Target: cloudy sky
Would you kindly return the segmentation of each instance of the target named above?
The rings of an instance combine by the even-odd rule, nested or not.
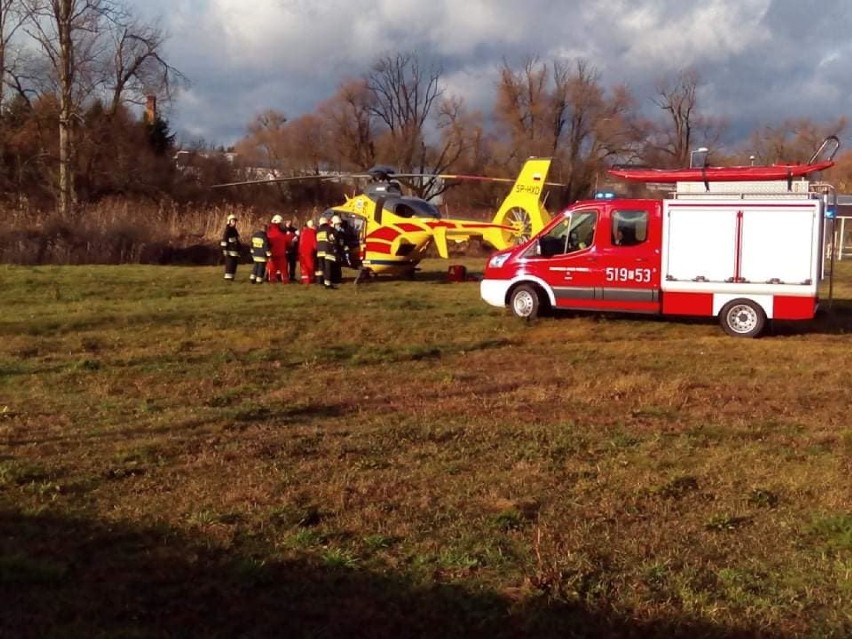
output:
[[[320,101],[331,96],[342,79],[363,74],[380,55],[397,51],[414,52],[441,65],[446,92],[463,96],[470,106],[488,111],[493,101],[497,71],[504,59],[516,65],[532,54],[544,60],[582,57],[597,68],[605,85],[627,83],[650,114],[654,108],[649,99],[657,80],[690,66],[698,70],[703,82],[699,103],[705,113],[726,118],[737,131],[800,116],[824,122],[852,113],[852,0],[531,0],[127,0],[143,18],[158,19],[170,37],[166,49],[169,61],[186,75],[192,84],[182,92],[167,116],[183,143],[200,138],[215,144],[230,144],[243,135],[250,119],[265,108],[276,108],[291,118],[313,110]]]

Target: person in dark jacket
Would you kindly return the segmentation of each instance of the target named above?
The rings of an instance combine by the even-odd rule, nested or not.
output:
[[[237,229],[238,218],[235,214],[228,215],[226,224],[220,244],[225,260],[224,280],[233,281],[235,277],[240,254],[241,247],[239,233]]]
[[[288,267],[288,275],[289,281],[293,283],[297,282],[297,265],[299,253],[298,248],[300,234],[298,229],[295,225],[293,220],[288,220],[284,229],[285,234],[289,237],[289,242],[286,254],[286,259]]]
[[[340,281],[339,273],[340,269],[340,233],[333,225],[340,222],[340,218],[336,214],[330,221],[326,218],[319,218],[322,223],[317,231],[317,255],[322,254],[322,286],[327,289],[337,288],[336,284]]]
[[[251,237],[251,252],[253,263],[253,269],[250,278],[250,282],[254,284],[260,284],[265,281],[267,273],[267,264],[272,256],[271,248],[266,230],[262,229],[255,232]]]
[[[334,265],[331,270],[331,283],[335,285],[339,284],[343,279],[343,267],[348,266],[347,259],[348,246],[346,244],[346,230],[343,224],[343,221],[339,215],[336,215],[331,218],[331,225],[334,232]],[[329,238],[329,245],[333,240]]]
[[[328,250],[329,242],[328,234],[331,229],[328,217],[324,215],[319,218],[319,223],[316,235],[316,249],[317,253],[316,266],[316,274],[317,282],[325,284],[324,279],[324,275],[326,271],[325,263]]]

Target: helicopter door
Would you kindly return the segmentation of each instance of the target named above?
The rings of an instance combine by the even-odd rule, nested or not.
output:
[[[353,247],[357,253],[357,257],[359,265],[364,260],[366,251],[366,246],[367,222],[366,218],[356,214],[351,214],[348,218],[352,239],[357,238],[357,247]]]
[[[367,229],[366,218],[356,214],[352,214],[349,219],[353,233],[357,236],[362,244],[366,241],[366,230]]]

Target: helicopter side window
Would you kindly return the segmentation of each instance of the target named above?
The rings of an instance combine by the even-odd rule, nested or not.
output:
[[[394,213],[399,217],[406,218],[410,218],[416,215],[416,211],[412,207],[405,203],[401,202],[395,206]]]
[[[410,203],[415,210],[417,216],[422,217],[427,217],[435,219],[440,219],[441,215],[436,206],[430,202],[423,200],[412,200]]]

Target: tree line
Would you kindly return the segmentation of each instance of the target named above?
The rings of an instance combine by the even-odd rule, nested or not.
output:
[[[70,214],[78,204],[94,201],[111,194],[165,196],[173,185],[171,153],[175,141],[166,122],[152,110],[141,120],[133,108],[139,105],[167,104],[186,78],[163,57],[164,33],[160,25],[143,22],[128,6],[112,0],[0,0],[0,159],[0,185],[7,199],[21,206],[54,206],[63,214]]]
[[[634,164],[664,168],[688,166],[693,150],[704,145],[714,150],[710,161],[717,164],[739,164],[807,161],[825,137],[842,133],[848,125],[844,116],[822,124],[806,118],[768,124],[752,132],[746,141],[726,152],[721,149],[730,125],[702,109],[699,98],[702,83],[699,74],[690,68],[656,82],[650,117],[628,86],[606,87],[597,69],[585,59],[547,60],[532,56],[517,67],[503,60],[490,113],[469,110],[460,97],[443,92],[440,68],[426,65],[414,52],[382,55],[365,74],[340,84],[335,94],[320,104],[315,111],[289,120],[281,110],[267,110],[257,116],[234,148],[245,163],[273,167],[280,175],[356,170],[378,163],[390,164],[402,172],[442,173],[513,176],[528,156],[553,156],[556,179],[565,185],[560,196],[567,202],[592,195],[606,175],[606,168],[616,164]],[[446,181],[414,180],[408,184],[419,196],[433,195],[448,186]]]
[[[461,97],[446,92],[442,69],[412,51],[380,55],[362,75],[344,80],[314,111],[291,119],[282,109],[266,108],[248,123],[245,136],[227,151],[202,142],[179,147],[168,124],[151,105],[167,105],[187,80],[164,56],[165,33],[158,23],[146,23],[117,0],[0,0],[0,187],[8,203],[72,215],[79,206],[114,196],[174,202],[236,201],[247,205],[297,207],[337,200],[339,186],[319,182],[224,190],[211,190],[212,184],[256,177],[306,175],[363,170],[380,163],[408,173],[513,176],[527,156],[553,156],[554,177],[564,185],[560,199],[568,202],[591,195],[613,163],[668,167],[687,166],[693,150],[701,145],[714,149],[714,164],[807,160],[825,136],[844,132],[846,117],[823,123],[805,119],[766,124],[724,155],[720,150],[729,124],[701,109],[701,77],[691,68],[661,80],[655,85],[652,116],[627,85],[608,87],[590,61],[529,57],[520,64],[502,63],[490,111],[472,111]],[[454,182],[427,178],[407,184],[420,196],[438,195]],[[488,206],[491,186],[464,186],[465,197]],[[837,176],[852,174],[851,162],[843,157]]]

